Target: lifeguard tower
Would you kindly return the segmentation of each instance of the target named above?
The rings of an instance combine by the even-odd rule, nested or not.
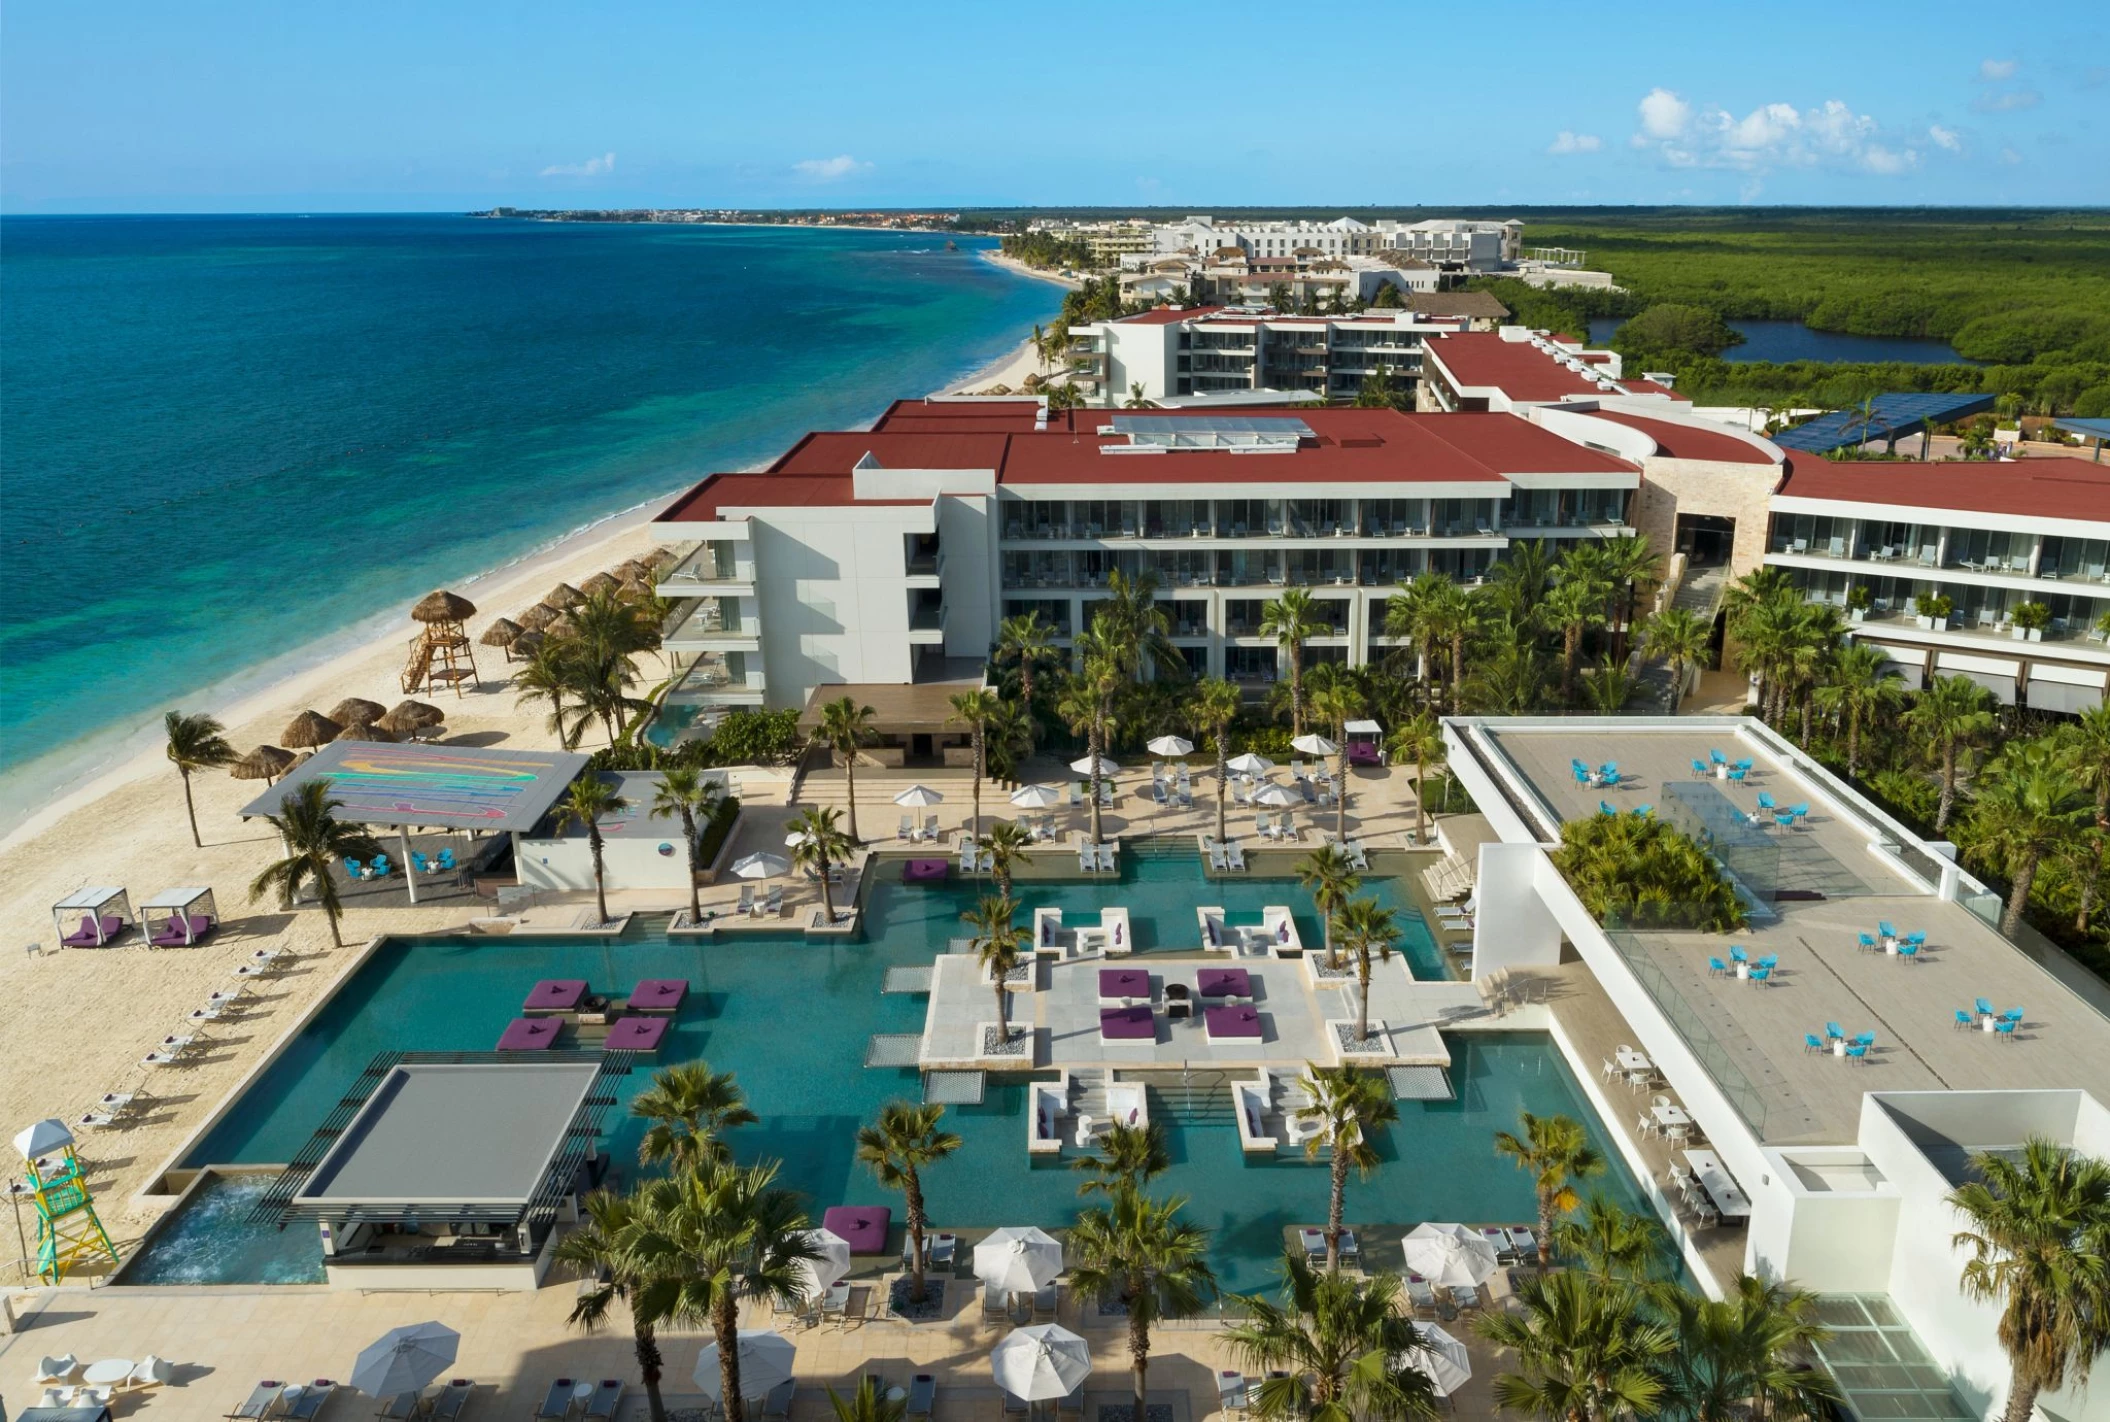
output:
[[[405,693],[431,692],[446,686],[462,696],[465,685],[473,689],[478,677],[464,623],[477,612],[472,602],[444,589],[429,594],[414,606],[409,616],[421,625],[421,632],[410,641],[409,658],[400,681]]]
[[[75,1138],[61,1120],[47,1118],[18,1133],[13,1142],[24,1163],[24,1180],[38,1215],[37,1256],[39,1274],[49,1285],[59,1283],[78,1262],[104,1256],[114,1265],[120,1257],[101,1224],[75,1150]]]

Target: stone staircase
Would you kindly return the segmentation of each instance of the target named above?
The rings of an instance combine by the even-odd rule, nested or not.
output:
[[[1727,565],[1713,565],[1689,571],[1672,598],[1672,606],[1689,612],[1705,621],[1710,621],[1719,610],[1728,582]]]

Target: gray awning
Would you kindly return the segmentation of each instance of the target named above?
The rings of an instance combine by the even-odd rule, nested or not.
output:
[[[2103,704],[2104,696],[2102,688],[2042,680],[2033,677],[2027,684],[2025,692],[2026,703],[2031,709],[2077,714],[2094,708]]]

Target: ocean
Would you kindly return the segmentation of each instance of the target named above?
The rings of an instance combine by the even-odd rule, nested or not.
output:
[[[1011,274],[930,234],[781,228],[547,223],[435,215],[0,218],[0,829],[129,751],[167,709],[225,704],[260,680],[342,649],[432,588],[508,562],[607,516],[782,451],[801,431],[867,422],[889,399],[926,393],[998,359],[1060,304],[1056,287]]]

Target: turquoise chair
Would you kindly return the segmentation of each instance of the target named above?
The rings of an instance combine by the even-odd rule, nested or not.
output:
[[[1865,1062],[1869,1049],[1867,1044],[1855,1043],[1846,1047],[1844,1055],[1848,1060]]]
[[[2013,1020],[2003,1020],[1995,1023],[1994,1029],[1995,1035],[2013,1040],[2016,1031],[2020,1024]]]
[[[1955,1009],[1954,1014],[1954,1026],[1961,1028],[1968,1028],[1977,1026],[1977,1019],[1970,1011],[1963,1009]]]
[[[363,861],[350,858],[343,858],[342,864],[348,877],[355,880],[366,878],[367,871]]]
[[[1729,971],[1728,966],[1718,957],[1710,956],[1708,960],[1711,974],[1716,975],[1726,975]]]
[[[1825,1050],[1825,1043],[1815,1034],[1805,1033],[1805,1053],[1820,1053]]]

